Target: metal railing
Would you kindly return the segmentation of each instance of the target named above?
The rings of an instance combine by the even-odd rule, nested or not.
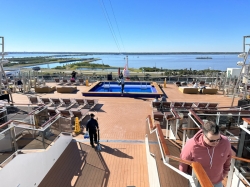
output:
[[[166,144],[165,141],[161,128],[159,124],[157,124],[155,130],[153,126],[151,116],[149,115],[147,119],[148,124],[150,129],[150,134],[155,133],[156,133],[157,138],[161,154],[164,165],[165,165],[172,170],[173,170],[184,177],[189,180],[191,186],[194,187],[198,185],[198,181],[199,181],[202,187],[212,187],[213,185],[207,175],[205,171],[201,165],[199,163],[186,160],[183,160],[177,157],[170,155],[170,153]],[[192,176],[185,173],[176,168],[170,164],[169,165],[169,161],[170,159],[186,164],[192,167],[193,168],[193,172]]]
[[[0,152],[3,154],[12,154],[17,151],[23,149],[21,150],[28,149],[45,149],[51,145],[56,140],[60,133],[66,132],[67,133],[72,133],[71,120],[60,116],[60,114],[57,114],[50,119],[38,128],[37,129],[35,125],[15,120],[8,121],[7,123],[3,124],[4,126],[9,125],[9,127],[1,132],[0,133]],[[6,164],[0,166],[2,167]]]

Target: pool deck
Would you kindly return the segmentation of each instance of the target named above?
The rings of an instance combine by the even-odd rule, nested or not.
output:
[[[74,138],[82,143],[78,146],[78,150],[83,150],[89,154],[89,157],[80,157],[76,155],[70,160],[68,157],[64,157],[64,160],[57,164],[52,168],[54,172],[59,172],[59,175],[47,175],[39,186],[58,186],[53,184],[60,184],[59,186],[69,186],[69,182],[71,182],[71,186],[99,186],[100,181],[107,181],[102,183],[102,186],[114,187],[125,186],[148,187],[149,183],[148,174],[145,144],[143,142],[145,139],[145,118],[152,113],[152,107],[151,105],[152,99],[146,98],[110,97],[97,97],[99,105],[101,106],[99,110],[96,114],[97,115],[100,128],[100,138],[102,142],[103,148],[99,155],[89,146],[89,142],[84,140],[82,134]],[[214,95],[190,94],[182,94],[175,85],[171,84],[166,87],[168,88],[163,88],[168,97],[168,101],[191,102],[218,102],[220,107],[229,106],[231,105],[232,98],[226,97],[221,93]],[[70,94],[64,94],[55,92],[47,94],[37,94],[38,96],[46,98],[84,98],[82,92],[88,91],[89,87],[83,86],[77,86],[78,92]],[[26,95],[22,94],[13,94],[14,102],[19,103],[28,104],[29,102]],[[76,170],[72,169],[68,169],[64,165],[68,166],[70,168],[74,168],[73,165],[78,167],[81,174],[76,177]],[[173,184],[171,186],[176,186],[178,179],[168,175],[164,177],[172,177]],[[105,168],[99,168],[100,159]],[[238,102],[238,98],[235,97],[234,104],[236,106]],[[84,159],[81,162],[76,160],[72,162],[72,159]],[[57,85],[54,83],[48,83],[47,85],[53,86]],[[84,161],[85,165],[82,167],[78,166]],[[69,154],[72,152],[65,152],[65,154]],[[100,171],[101,173],[96,173],[96,171]],[[59,171],[63,169],[63,173]],[[107,172],[105,176],[103,172]],[[64,182],[67,178],[67,182],[63,183]]]

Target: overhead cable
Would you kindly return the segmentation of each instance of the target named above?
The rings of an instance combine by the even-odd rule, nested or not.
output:
[[[105,6],[103,2],[103,0],[99,0],[100,4],[101,2],[102,9],[104,13],[106,20],[108,24],[114,40],[118,49],[119,53],[121,53],[120,47],[114,31],[113,28],[112,24],[110,20]]]
[[[109,0],[112,11],[116,24],[117,28],[121,41],[123,48],[124,49],[123,52],[127,51],[126,50],[124,46],[124,45],[120,32],[118,24],[116,18],[113,8],[111,1],[112,0]]]

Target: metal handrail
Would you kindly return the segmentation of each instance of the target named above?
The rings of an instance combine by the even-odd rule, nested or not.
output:
[[[204,169],[201,164],[197,162],[193,162],[188,160],[184,160],[174,156],[170,155],[170,153],[165,142],[164,141],[164,137],[161,128],[159,124],[157,124],[156,127],[158,131],[160,143],[161,143],[162,153],[163,151],[164,156],[166,156],[166,157],[179,162],[189,165],[193,168],[193,170],[195,173],[199,181],[201,186],[204,187],[213,187],[213,185],[211,181],[207,175]]]
[[[28,114],[28,115],[32,115],[33,114],[38,110],[44,107],[45,105],[46,104],[41,104],[43,105],[34,110],[29,113]]]
[[[0,129],[1,128],[11,123],[12,121],[13,120],[8,120],[10,121],[3,123],[4,124],[0,125]]]
[[[52,121],[59,115],[61,114],[59,113],[58,113],[50,119],[48,121],[41,125],[41,127],[45,127],[46,125]]]
[[[232,155],[232,159],[233,158],[237,160],[245,162],[250,163],[250,159],[248,159],[237,157]]]
[[[201,125],[204,125],[204,123],[199,116],[195,113],[193,109],[190,109],[189,111],[194,117]]]

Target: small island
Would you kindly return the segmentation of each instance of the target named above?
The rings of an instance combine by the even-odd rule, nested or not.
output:
[[[212,57],[196,57],[196,59],[212,59]]]

